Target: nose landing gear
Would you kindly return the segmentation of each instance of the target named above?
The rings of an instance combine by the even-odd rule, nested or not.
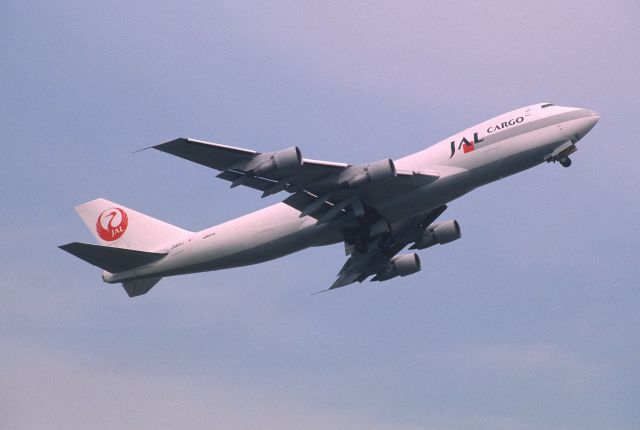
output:
[[[544,158],[546,162],[559,162],[562,166],[566,168],[572,165],[572,161],[568,156],[572,154],[578,150],[575,145],[572,141],[568,141],[559,147],[554,151],[546,156]]]
[[[566,156],[561,156],[558,158],[558,162],[564,167],[567,168],[571,166],[572,162],[572,161],[569,157],[569,156],[564,155]]]

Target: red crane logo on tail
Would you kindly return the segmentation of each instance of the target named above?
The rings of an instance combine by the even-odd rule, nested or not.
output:
[[[99,216],[96,223],[96,232],[100,238],[106,241],[114,241],[121,237],[126,231],[128,224],[128,217],[126,213],[123,209],[114,207],[104,210]]]

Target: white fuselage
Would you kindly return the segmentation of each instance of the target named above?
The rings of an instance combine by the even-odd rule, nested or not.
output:
[[[512,111],[469,128],[422,151],[394,161],[397,170],[416,171],[436,171],[440,176],[437,180],[414,191],[396,196],[380,203],[375,207],[389,223],[392,231],[395,224],[428,212],[461,196],[478,187],[542,163],[574,144],[592,128],[599,118],[596,113],[585,109],[556,106],[543,107],[539,104]],[[301,212],[284,203],[279,203],[249,214],[186,236],[153,251],[169,253],[164,258],[147,266],[114,274],[105,271],[102,278],[109,283],[222,269],[250,265],[274,259],[309,247],[332,244],[343,240],[338,224],[332,223],[317,224],[316,218],[308,216],[299,217]]]

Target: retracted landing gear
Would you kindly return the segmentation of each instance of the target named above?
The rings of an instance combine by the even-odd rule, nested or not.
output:
[[[568,157],[570,156],[561,156],[558,158],[558,162],[564,167],[567,168],[571,166],[572,162],[572,160]]]

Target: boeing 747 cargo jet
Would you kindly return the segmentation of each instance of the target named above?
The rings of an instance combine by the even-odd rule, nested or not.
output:
[[[384,281],[413,274],[421,269],[420,259],[416,253],[399,253],[405,248],[420,250],[459,239],[462,231],[456,220],[436,222],[451,201],[481,186],[545,162],[569,167],[576,144],[598,123],[599,115],[591,110],[542,103],[511,111],[474,126],[421,151],[397,160],[385,159],[365,165],[354,165],[303,158],[298,147],[267,153],[180,137],[152,148],[219,171],[217,177],[230,182],[232,187],[245,186],[261,191],[263,197],[282,192],[290,194],[281,202],[233,220],[197,232],[187,231],[102,198],[79,205],[75,210],[98,240],[100,245],[72,242],[60,248],[104,270],[102,277],[106,283],[121,283],[130,297],[145,294],[163,277],[252,265],[284,256],[309,247],[343,243],[348,258],[329,290],[366,280]]]

